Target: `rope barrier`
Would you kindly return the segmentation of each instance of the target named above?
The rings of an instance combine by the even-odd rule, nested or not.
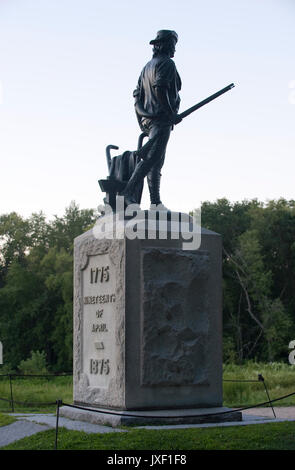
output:
[[[0,400],[5,401],[10,403],[12,408],[12,412],[14,412],[14,404],[30,406],[50,406],[56,404],[56,422],[55,445],[54,449],[57,449],[58,437],[59,409],[61,405],[72,408],[80,409],[86,411],[95,412],[105,414],[115,415],[123,417],[144,418],[148,417],[145,415],[126,413],[104,410],[99,410],[65,403],[61,400],[57,400],[54,402],[22,402],[13,400],[12,387],[12,378],[15,377],[47,377],[45,378],[72,376],[72,373],[65,373],[63,374],[11,374],[0,374],[0,377],[9,377],[11,397],[10,400],[0,397]],[[272,403],[282,400],[291,396],[295,395],[295,392],[286,395],[275,399],[271,400],[266,386],[265,380],[262,374],[258,374],[258,379],[254,380],[236,379],[223,379],[224,382],[235,382],[250,383],[263,382],[264,387],[269,401],[262,402],[258,404],[232,410],[228,410],[214,413],[201,414],[201,418],[228,414],[235,412],[239,412],[267,405],[271,406],[275,419],[276,417]],[[191,418],[200,417],[200,415],[160,416],[162,415],[151,415],[147,418],[168,419]]]
[[[14,404],[16,404],[28,406],[44,406],[55,405],[56,403],[56,401],[52,402],[22,402],[14,400]],[[8,401],[10,401],[9,399]]]
[[[72,373],[64,373],[60,374],[4,374],[0,374],[0,377],[9,377],[10,383],[10,392],[11,396],[10,400],[2,398],[0,400],[10,402],[11,404],[12,412],[14,412],[14,404],[18,404],[26,406],[50,406],[57,403],[55,402],[22,402],[14,400],[12,390],[12,378],[17,377],[44,377],[46,378],[72,376]],[[254,380],[236,379],[223,379],[223,382],[241,382],[245,383],[246,382],[250,383],[263,382],[265,390],[269,399],[267,403],[271,406],[273,411],[274,417],[276,417],[275,412],[272,406],[272,402],[270,399],[268,391],[262,374],[258,374],[258,379]],[[66,405],[69,406],[71,405]]]
[[[73,376],[73,373],[64,373],[62,374],[49,374],[45,375],[41,374],[0,374],[0,377],[42,377],[46,378],[59,377]]]
[[[0,398],[0,400],[8,402],[11,402],[11,400],[3,398]]]
[[[71,407],[93,412],[97,412],[99,413],[116,415],[129,417],[146,418],[146,415],[140,415],[124,413],[113,412],[105,410],[98,410],[91,408],[82,407],[78,405],[71,405],[66,403],[62,403],[63,406]],[[264,406],[270,403],[269,401],[265,401],[257,404],[231,410],[213,413],[203,414],[201,416],[204,417],[220,415],[226,414],[234,412],[238,412],[243,411],[254,408]],[[151,415],[147,418],[173,419],[180,418],[188,418],[201,417],[198,415],[190,415],[168,416],[155,415]],[[276,399],[272,399],[272,403],[289,397],[295,394],[294,392],[287,395],[280,397]]]
[[[31,406],[38,406],[55,405],[56,403],[56,401],[52,402],[22,402],[14,400],[13,401],[14,405],[15,404]],[[5,401],[11,403],[11,400],[3,398],[0,398],[1,401]]]
[[[275,411],[272,405],[272,402],[270,398],[268,390],[266,385],[265,380],[262,374],[258,374],[258,379],[254,380],[240,379],[223,379],[223,382],[235,382],[252,383],[263,382],[264,389],[267,395],[269,404],[271,406],[274,417],[275,419],[276,417]]]
[[[236,379],[223,379],[223,382],[234,382],[251,383],[257,383],[261,380],[255,379],[257,380],[252,380]]]
[[[29,406],[50,406],[56,404],[56,422],[55,443],[54,447],[57,451],[58,441],[59,410],[61,405],[72,408],[81,409],[81,410],[124,417],[143,418],[147,418],[147,416],[145,415],[126,413],[104,410],[100,410],[84,407],[77,405],[72,405],[65,403],[61,400],[57,400],[54,402],[22,402],[13,400],[12,387],[12,378],[24,377],[47,378],[73,376],[72,371],[71,373],[53,374],[0,374],[0,377],[9,377],[11,399],[0,398],[0,400],[10,403],[12,408],[12,412],[14,412],[14,404]],[[266,385],[265,380],[262,374],[258,374],[258,379],[254,380],[240,379],[223,379],[223,382],[248,383],[252,383],[263,382],[264,387],[269,401],[262,402],[258,404],[232,410],[228,410],[220,412],[197,415],[164,416],[158,415],[149,415],[148,418],[163,419],[193,418],[201,416],[203,418],[227,414],[235,412],[239,412],[267,405],[271,406],[275,419],[276,415],[272,403],[288,398],[295,395],[295,392],[282,396],[276,399],[271,400]]]
[[[83,407],[76,405],[72,405],[62,402],[62,400],[57,400],[56,403],[57,407],[57,411],[56,416],[57,416],[56,423],[55,446],[55,450],[57,450],[58,436],[58,427],[59,413],[59,409],[61,405],[66,406],[72,408],[82,409],[82,410],[100,413],[107,414],[131,417],[147,418],[147,416],[145,415],[140,415],[124,413],[113,412],[105,410],[98,410],[91,408]],[[239,412],[263,406],[270,403],[270,401],[266,401],[253,405],[232,410],[229,410],[221,412],[202,414],[201,417],[206,417],[222,415],[231,413],[235,412]],[[169,419],[183,418],[187,418],[200,417],[200,415],[192,415],[170,416],[150,415],[148,418]],[[272,403],[282,400],[291,396],[295,395],[295,391],[291,393],[272,400]]]
[[[60,374],[0,374],[0,377],[5,377],[9,378],[10,394],[10,399],[0,398],[0,400],[5,401],[10,403],[11,408],[11,412],[14,412],[14,406],[15,404],[34,407],[35,406],[51,406],[56,404],[56,401],[52,402],[26,402],[18,401],[14,399],[13,394],[12,379],[22,377],[20,378],[28,377],[32,378],[33,377],[40,377],[47,378],[60,377],[71,376],[74,374],[70,373],[64,373]]]

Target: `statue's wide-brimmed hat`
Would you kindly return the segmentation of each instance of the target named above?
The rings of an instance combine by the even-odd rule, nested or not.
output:
[[[178,36],[176,32],[171,30],[161,30],[157,32],[157,35],[155,39],[150,41],[150,44],[155,44],[168,40],[172,38],[176,40],[177,43],[178,39]]]

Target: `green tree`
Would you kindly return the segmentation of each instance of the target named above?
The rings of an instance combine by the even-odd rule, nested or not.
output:
[[[295,286],[295,202],[282,199],[264,204],[256,200],[231,203],[225,199],[220,199],[214,203],[206,202],[202,204],[202,226],[222,234],[223,242],[223,303],[225,358],[236,357],[240,360],[255,357],[262,360],[286,359],[288,342],[295,337],[294,319],[295,301],[293,294]]]
[[[45,284],[50,296],[55,299],[55,303],[56,307],[53,313],[53,321],[54,325],[50,335],[50,339],[54,353],[56,358],[54,367],[58,370],[70,371],[72,367],[72,352],[73,322],[73,260],[72,255],[62,248],[59,252],[56,247],[50,249],[46,256],[42,259],[40,268],[44,274]]]
[[[64,249],[73,253],[73,240],[78,236],[93,226],[98,216],[98,211],[91,209],[86,209],[80,210],[78,205],[73,200],[69,207],[65,211],[65,215],[62,217],[55,216],[54,220],[51,222],[49,232],[50,245],[58,248],[59,249]]]
[[[250,358],[256,350],[258,344],[261,339],[265,340],[265,347],[260,349],[260,353],[264,359],[271,361],[280,354],[288,342],[288,335],[292,324],[291,320],[279,298],[272,298],[272,273],[265,268],[261,247],[258,238],[257,230],[248,230],[239,237],[239,244],[232,255],[227,254],[228,260],[231,265],[241,290],[240,305],[244,305],[244,319],[245,313],[249,315],[248,321],[244,322],[243,343],[239,337],[240,357],[242,360],[245,353]],[[277,330],[277,337],[273,334]]]
[[[70,206],[66,209],[64,217],[57,217],[48,222],[43,214],[32,214],[30,218],[25,219],[15,213],[5,215],[0,217],[0,240],[1,246],[0,273],[1,277],[0,296],[0,333],[1,339],[5,345],[5,362],[9,362],[14,368],[29,357],[32,351],[44,351],[49,368],[59,371],[72,370],[72,337],[73,243],[74,238],[92,226],[95,222],[97,214],[93,209],[80,210],[73,201]]]

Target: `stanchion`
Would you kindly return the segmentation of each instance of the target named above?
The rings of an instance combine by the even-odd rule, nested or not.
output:
[[[54,374],[16,374],[10,373],[12,374],[0,374],[0,378],[3,377],[7,377],[9,381],[10,397],[5,398],[1,397],[0,398],[1,401],[6,401],[10,404],[11,412],[15,413],[15,405],[30,406],[45,406],[52,405],[56,404],[56,401],[52,402],[26,402],[18,401],[14,399],[13,390],[13,378],[24,377],[22,378],[29,377],[40,377],[44,378],[63,377],[72,376],[72,373]]]
[[[12,377],[9,373],[10,392],[10,398],[11,410],[14,414],[14,404],[13,397],[12,382]]]
[[[271,406],[274,417],[275,419],[276,417],[276,415],[273,407],[272,404],[265,381],[264,376],[263,378],[262,374],[258,374],[258,380],[262,382],[263,382],[263,383],[267,396],[268,397],[270,406]]]
[[[56,403],[57,406],[56,411],[56,425],[55,442],[55,450],[57,450],[58,436],[58,431],[59,415],[59,409],[62,404],[62,400],[57,400]]]

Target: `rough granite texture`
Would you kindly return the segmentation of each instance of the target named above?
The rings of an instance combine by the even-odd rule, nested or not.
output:
[[[171,385],[204,384],[208,383],[207,365],[209,320],[208,315],[208,294],[206,286],[209,270],[209,253],[204,251],[189,252],[177,249],[147,248],[142,250],[143,296],[142,353],[141,381],[142,385]]]

